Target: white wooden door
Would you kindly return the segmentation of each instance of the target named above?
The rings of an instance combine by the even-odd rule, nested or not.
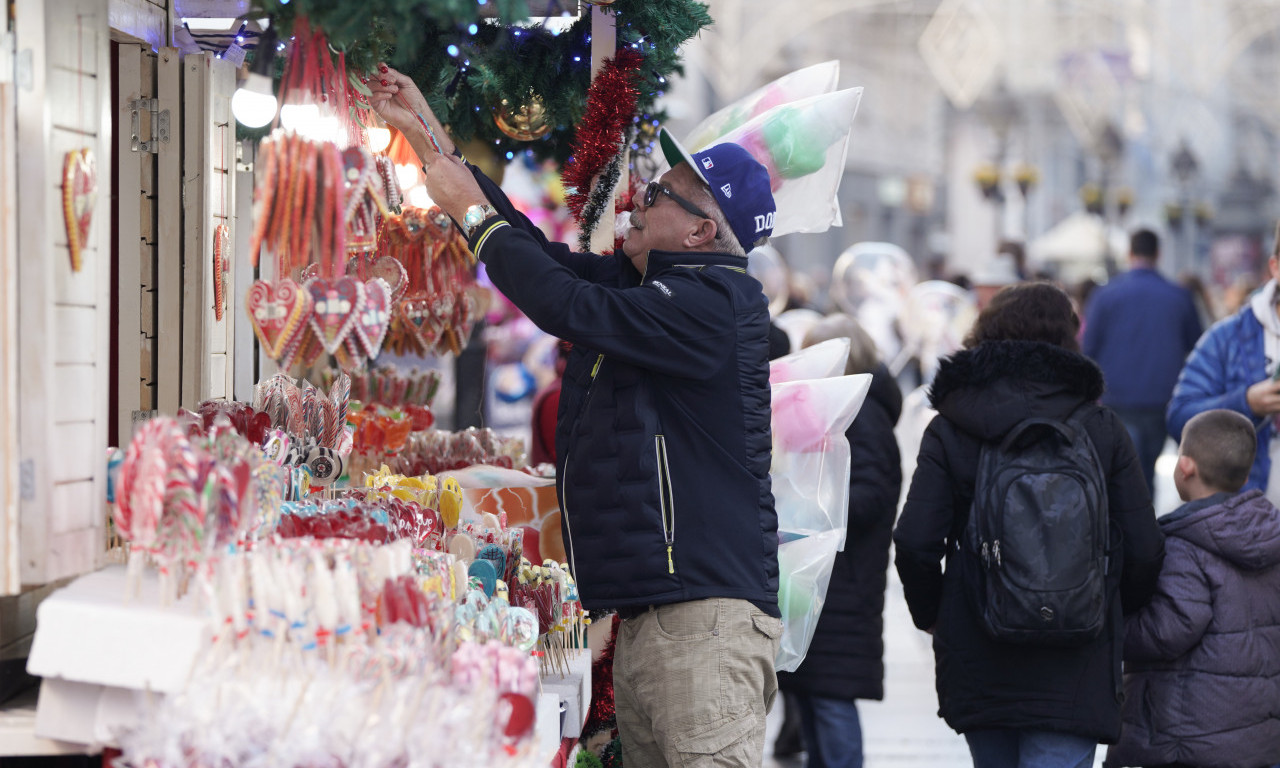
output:
[[[0,595],[16,594],[20,589],[18,549],[19,493],[17,470],[19,459],[17,393],[18,384],[17,281],[17,191],[16,174],[17,146],[15,111],[17,87],[12,66],[14,53],[12,36],[0,36],[6,47],[0,54],[7,63],[5,77],[0,79]]]
[[[110,69],[107,0],[16,0],[14,29],[18,51],[30,53],[29,79],[17,92],[18,265],[20,486],[20,580],[26,584],[40,584],[95,568],[104,549],[104,495],[110,317],[110,232],[108,211],[111,173]],[[66,155],[82,148],[94,152],[98,189],[91,227],[83,245],[81,268],[73,271],[63,209],[63,168]]]
[[[233,342],[238,313],[232,300],[234,291],[235,195],[235,124],[229,104],[235,89],[235,68],[231,63],[204,52],[183,57],[183,243],[182,376],[181,404],[191,410],[204,399],[231,399],[234,387]],[[220,225],[228,228],[222,275],[214,275],[214,235]],[[219,279],[224,287],[221,312],[215,308],[215,283]]]

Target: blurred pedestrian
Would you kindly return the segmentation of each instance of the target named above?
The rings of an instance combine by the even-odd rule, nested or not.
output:
[[[978,309],[982,309],[988,305],[997,292],[1008,286],[1022,282],[1014,255],[1007,253],[997,253],[975,271],[970,278]]]
[[[1121,612],[1136,610],[1150,598],[1163,556],[1162,540],[1132,444],[1114,412],[1094,404],[1103,392],[1103,379],[1097,365],[1079,353],[1076,338],[1079,322],[1066,293],[1049,283],[1027,283],[1003,289],[980,314],[965,344],[966,349],[943,361],[930,391],[931,402],[939,413],[926,430],[905,505],[894,535],[897,566],[914,624],[933,635],[940,714],[951,727],[966,736],[976,768],[1089,768],[1099,742],[1114,742],[1120,735],[1120,645],[1123,629]],[[1000,568],[998,539],[993,567],[985,565],[965,530],[974,500],[980,456],[1030,417],[1064,422],[1075,413],[1072,423],[1082,423],[1096,455],[1110,529],[1104,590],[1105,610],[1098,636],[1069,647],[994,640],[976,610],[978,585],[997,577],[986,568]],[[1058,521],[1062,513],[1046,504],[1045,519]],[[1056,543],[1047,521],[1043,533],[1046,548]],[[1049,570],[1089,566],[1050,564]]]
[[[804,341],[805,348],[831,339],[848,338],[851,344],[845,374],[871,373],[872,381],[866,399],[847,432],[851,460],[846,544],[836,556],[825,602],[805,660],[794,673],[778,673],[779,689],[787,694],[788,712],[793,701],[799,710],[807,768],[859,768],[863,765],[861,728],[855,699],[883,700],[883,612],[891,534],[902,484],[901,461],[893,430],[902,409],[903,395],[886,367],[879,359],[874,341],[851,316],[836,313],[823,319],[809,331]]]
[[[1273,504],[1280,502],[1280,463],[1274,460],[1280,449],[1280,435],[1276,423],[1280,410],[1280,309],[1276,278],[1280,273],[1280,244],[1267,261],[1271,279],[1234,314],[1217,323],[1204,334],[1188,358],[1175,387],[1168,411],[1168,431],[1176,439],[1180,439],[1184,427],[1193,416],[1207,410],[1226,407],[1252,419],[1257,435],[1257,448],[1252,468],[1244,489],[1261,489]]]
[[[1158,521],[1167,541],[1167,555],[1151,602],[1127,622],[1125,644],[1125,699],[1121,740],[1109,749],[1105,765],[1165,768],[1262,768],[1280,761],[1280,662],[1274,650],[1280,641],[1280,512],[1256,489],[1239,493],[1249,474],[1257,445],[1251,420],[1234,411],[1218,409],[1197,414],[1186,425],[1173,478],[1185,505]]]
[[[1155,268],[1159,254],[1159,237],[1148,228],[1134,231],[1130,241],[1129,270],[1094,291],[1085,309],[1083,352],[1100,366],[1107,386],[1101,401],[1115,411],[1131,435],[1149,491],[1154,495],[1154,466],[1166,439],[1165,413],[1182,365],[1203,331],[1192,293],[1162,276]]]

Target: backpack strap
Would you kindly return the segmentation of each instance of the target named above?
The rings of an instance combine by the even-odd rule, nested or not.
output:
[[[1016,425],[1001,442],[1000,447],[1001,452],[1007,452],[1016,444],[1017,440],[1029,430],[1038,427],[1047,427],[1059,432],[1069,443],[1075,439],[1075,430],[1067,424],[1057,420],[1042,418],[1028,418]]]

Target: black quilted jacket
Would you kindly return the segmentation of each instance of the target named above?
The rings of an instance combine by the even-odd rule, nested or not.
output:
[[[746,599],[778,617],[777,519],[770,483],[771,447],[767,303],[759,282],[745,273],[745,259],[726,254],[651,252],[646,275],[641,276],[624,256],[573,253],[566,245],[550,242],[507,202],[499,189],[477,172],[476,176],[499,214],[477,228],[470,243],[494,284],[542,330],[574,344],[563,379],[556,434],[558,482],[565,547],[586,609],[620,608],[719,597]]]

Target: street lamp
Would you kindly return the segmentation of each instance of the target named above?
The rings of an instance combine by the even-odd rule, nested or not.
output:
[[[1191,189],[1199,173],[1199,160],[1184,137],[1170,159],[1170,169],[1179,183],[1181,199],[1177,205],[1178,216],[1168,215],[1169,223],[1179,243],[1176,262],[1176,271],[1181,272],[1194,267],[1195,255],[1195,233],[1197,222],[1191,198]],[[1172,212],[1174,206],[1166,206],[1167,213]]]

